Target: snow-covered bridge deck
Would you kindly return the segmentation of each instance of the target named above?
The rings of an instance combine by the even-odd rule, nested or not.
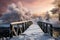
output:
[[[21,34],[27,34],[25,35],[21,35],[13,37],[11,40],[56,40],[47,34],[43,33],[43,32],[37,24],[38,23],[34,23],[23,33]]]

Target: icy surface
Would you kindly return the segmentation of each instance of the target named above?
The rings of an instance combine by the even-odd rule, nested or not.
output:
[[[11,40],[53,40],[55,39],[50,36],[50,35],[43,33],[43,32],[37,24],[38,23],[33,22],[33,24],[22,34],[27,34],[25,35],[21,35],[13,37]]]

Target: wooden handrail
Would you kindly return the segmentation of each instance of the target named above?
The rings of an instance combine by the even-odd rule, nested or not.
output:
[[[27,21],[15,22],[10,23],[13,25],[23,23],[30,21],[32,20],[27,20]]]
[[[12,22],[10,25],[10,28],[12,36],[15,35],[13,36],[17,36],[22,33],[26,30],[28,29],[26,28],[30,28],[29,27],[32,23],[32,21],[31,20],[27,20],[27,21],[16,22]],[[17,27],[14,27],[14,25],[17,25]],[[18,26],[21,25],[23,27]],[[15,30],[15,28],[16,28],[16,29]]]

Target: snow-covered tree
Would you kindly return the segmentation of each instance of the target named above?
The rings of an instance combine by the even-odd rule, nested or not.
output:
[[[18,6],[13,3],[10,5],[8,5],[7,11],[3,14],[2,19],[6,22],[12,22],[25,20],[29,20],[31,17],[31,15],[30,11],[27,11],[29,10],[23,7],[19,8]]]
[[[60,0],[55,0],[54,2],[55,8],[50,11],[54,14],[57,13],[59,14],[59,22],[60,20]]]

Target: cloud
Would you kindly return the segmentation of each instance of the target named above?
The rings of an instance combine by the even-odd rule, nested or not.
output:
[[[38,11],[41,12],[39,11],[51,10],[49,9],[53,8],[53,4],[52,4],[54,0],[23,0],[22,2],[25,7],[27,7],[27,8],[32,10],[33,11]]]
[[[14,3],[16,3],[21,0],[0,0],[0,13],[4,12],[9,4]]]
[[[53,0],[0,0],[0,13],[4,12],[6,10],[7,6],[8,5],[12,3],[15,3],[16,4],[20,1],[23,5],[25,7],[29,9],[33,9],[34,10],[40,8],[48,8],[52,7],[52,4],[51,4]],[[19,4],[18,7],[20,4],[19,2]]]
[[[38,0],[20,0],[23,2],[28,3],[32,3]]]
[[[8,5],[7,10],[8,11],[4,12],[3,16],[0,18],[6,22],[19,21],[23,20],[27,20],[31,19],[31,14],[29,10],[22,6],[23,7],[18,7],[15,3],[11,3],[13,4]]]

